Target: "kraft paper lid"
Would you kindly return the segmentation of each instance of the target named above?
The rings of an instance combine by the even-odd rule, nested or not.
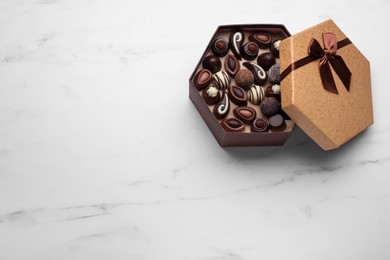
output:
[[[310,136],[317,144],[325,150],[337,148],[361,132],[373,123],[372,98],[371,92],[370,63],[331,19],[326,21],[283,40],[280,44],[280,70],[282,75],[281,88],[282,108],[304,132]],[[328,55],[329,59],[319,58],[314,60],[309,58],[309,46],[313,39],[317,40],[321,49],[330,45],[323,42],[328,40],[322,37],[330,36],[337,38],[336,62],[329,60],[335,58]],[[345,76],[340,79],[339,74],[343,74],[344,67],[339,64],[343,61],[351,73],[349,87],[344,83],[348,81]],[[326,89],[329,84],[322,81],[331,82],[332,76],[337,89],[333,92]],[[329,66],[327,77],[321,77],[320,70],[320,62],[324,67]],[[327,69],[322,67],[322,74]]]

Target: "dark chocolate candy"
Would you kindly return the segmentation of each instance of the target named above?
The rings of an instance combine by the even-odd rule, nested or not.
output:
[[[276,84],[272,85],[271,85],[267,87],[265,91],[265,95],[268,97],[272,97],[276,98],[279,102],[281,101],[280,90],[280,85]]]
[[[271,66],[275,64],[276,60],[274,56],[269,52],[265,52],[265,53],[260,54],[257,59],[257,61],[258,65],[262,67],[263,69],[267,71]]]
[[[208,55],[210,56],[207,56],[203,59],[202,64],[203,68],[206,69],[210,70],[213,74],[217,72],[221,69],[222,64],[220,60],[217,56],[213,55]]]
[[[270,47],[272,40],[272,38],[270,34],[265,32],[260,32],[252,34],[249,36],[249,40],[255,42],[258,46],[258,47],[262,49],[266,49]]]
[[[234,118],[229,118],[222,121],[221,120],[221,125],[223,129],[229,132],[241,132],[245,130],[245,126],[243,122],[241,120]]]
[[[265,70],[261,67],[255,63],[251,62],[244,62],[243,65],[249,70],[253,73],[254,79],[254,83],[257,85],[262,85],[266,83],[267,79],[267,74]]]
[[[234,77],[236,73],[240,70],[240,64],[236,57],[233,55],[229,54],[225,59],[224,64],[224,68],[227,73],[232,77]]]
[[[259,48],[257,44],[251,41],[245,43],[240,49],[241,56],[245,59],[250,61],[256,59],[257,56],[259,51]]]
[[[220,100],[221,96],[219,89],[218,89],[215,87],[210,85],[203,90],[202,95],[203,98],[208,105],[213,105],[217,104]]]
[[[203,89],[210,84],[213,80],[213,77],[212,72],[206,69],[202,69],[195,75],[194,80],[194,84],[195,86],[198,90],[199,91]]]
[[[283,131],[286,127],[286,123],[282,115],[278,114],[275,114],[269,118],[269,122],[270,130],[273,132],[278,132]]]
[[[214,54],[215,55],[219,57],[223,57],[224,56],[229,52],[229,45],[227,41],[225,39],[221,38],[217,38],[213,43],[212,47],[211,49]]]
[[[231,81],[231,77],[224,71],[219,71],[219,72],[213,75],[212,78],[212,82],[211,84],[217,88],[223,90],[223,89],[227,89],[230,85]]]
[[[268,74],[269,80],[272,84],[280,84],[280,66],[279,64],[275,64],[268,70]]]
[[[271,52],[274,56],[274,57],[279,58],[279,47],[281,40],[276,40],[271,44],[270,48]]]
[[[237,59],[241,60],[240,50],[244,40],[244,34],[241,32],[233,32],[229,37],[229,42],[230,48]]]
[[[235,81],[237,85],[247,90],[253,85],[254,81],[254,76],[252,72],[246,69],[242,69],[236,73],[235,77]]]
[[[265,96],[264,88],[260,86],[254,85],[248,91],[248,98],[249,102],[250,102],[255,105],[259,105],[261,103]]]
[[[246,106],[238,106],[240,107],[236,107],[233,111],[234,116],[239,119],[246,124],[250,124],[256,117],[256,112],[252,107]]]
[[[267,132],[268,130],[269,125],[268,120],[267,120],[263,118],[256,118],[252,123],[251,127],[251,131],[254,132]]]
[[[236,86],[231,85],[233,86],[230,86],[228,95],[230,100],[235,104],[238,106],[246,106],[247,104],[247,96],[246,92],[240,87]]]
[[[227,93],[224,93],[222,98],[218,104],[213,108],[213,113],[217,119],[221,119],[225,118],[228,114],[230,109],[230,102]]]
[[[280,109],[280,104],[278,100],[272,97],[267,97],[261,102],[260,106],[261,110],[264,115],[269,117],[279,113]]]

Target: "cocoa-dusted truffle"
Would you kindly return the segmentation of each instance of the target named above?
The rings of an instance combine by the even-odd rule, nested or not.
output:
[[[268,70],[268,74],[269,80],[272,84],[280,84],[280,66],[279,64],[275,64]]]
[[[265,52],[265,53],[260,54],[257,59],[257,61],[258,65],[262,67],[266,71],[270,69],[271,66],[275,64],[276,60],[274,56],[269,52]]]
[[[213,73],[213,74],[217,72],[221,69],[222,64],[220,60],[217,56],[213,55],[208,55],[210,56],[205,57],[202,62],[202,65],[204,69],[207,69]]]
[[[280,104],[278,100],[273,97],[267,97],[261,102],[260,106],[261,110],[264,115],[269,117],[274,115],[278,113],[280,109]]]
[[[247,90],[253,85],[254,81],[254,76],[252,72],[247,69],[243,69],[239,71],[238,71],[235,76],[235,80],[237,85]]]

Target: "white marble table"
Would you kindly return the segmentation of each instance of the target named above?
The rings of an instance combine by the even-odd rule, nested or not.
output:
[[[390,258],[390,130],[389,37],[385,24],[390,24],[389,1],[302,1],[246,1],[165,1],[87,0],[83,1],[47,0],[17,1],[1,0],[0,8],[0,259],[60,259],[209,260],[301,259],[314,260],[385,260]],[[286,145],[281,147],[221,149],[188,98],[188,79],[218,24],[249,23],[284,23],[293,34],[328,18],[332,18],[371,62],[375,125],[338,150],[324,152],[297,127]]]

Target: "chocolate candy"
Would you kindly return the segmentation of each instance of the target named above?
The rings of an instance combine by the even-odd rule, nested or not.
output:
[[[265,32],[260,32],[252,34],[249,36],[249,40],[255,42],[258,46],[258,47],[262,49],[266,49],[270,47],[272,40],[272,38],[270,34]]]
[[[213,113],[217,119],[221,119],[225,118],[228,114],[230,109],[230,102],[227,93],[224,93],[222,98],[218,104],[213,108]]]
[[[210,85],[203,90],[202,95],[203,98],[208,105],[214,105],[220,101],[221,95],[219,90],[215,87]]]
[[[265,96],[268,97],[272,97],[276,98],[280,103],[280,85],[276,84],[275,85],[269,86],[265,89]]]
[[[262,118],[256,118],[252,123],[251,127],[251,131],[254,132],[267,132],[268,130],[269,124],[267,120]]]
[[[213,77],[212,72],[206,69],[202,69],[195,75],[194,80],[194,84],[195,86],[198,90],[199,91],[203,89],[210,84],[213,80]]]
[[[227,89],[230,85],[230,83],[232,80],[228,74],[224,71],[219,71],[218,73],[213,75],[213,79],[211,85],[219,89]]]
[[[241,132],[245,130],[245,126],[243,122],[238,119],[234,118],[229,118],[222,121],[221,120],[221,125],[223,129],[229,132]]]
[[[281,40],[277,40],[275,41],[271,44],[271,45],[270,49],[272,54],[277,58],[279,58],[279,47]]]
[[[229,51],[229,45],[227,41],[225,39],[221,38],[217,38],[213,43],[212,47],[211,48],[212,52],[218,57],[222,57],[226,55]]]
[[[286,123],[283,117],[279,114],[275,114],[269,118],[269,122],[270,130],[273,132],[279,132],[283,131],[286,127]]]
[[[260,54],[257,59],[257,62],[259,66],[263,68],[263,69],[267,71],[271,66],[275,64],[276,60],[274,56],[269,52],[265,52],[265,53]]]
[[[220,60],[217,56],[213,55],[209,55],[203,59],[202,64],[203,68],[206,69],[210,70],[213,74],[219,71],[220,70],[222,65]]]
[[[247,95],[245,91],[240,87],[236,86],[232,86],[229,88],[229,92],[228,94],[229,98],[232,102],[238,106],[246,106],[247,104]]]
[[[249,41],[240,48],[240,52],[242,57],[247,60],[252,60],[256,59],[257,56],[259,51],[259,48],[256,43]]]
[[[280,66],[279,64],[275,64],[268,70],[268,74],[269,82],[271,82],[273,84],[280,84]]]
[[[232,77],[234,77],[236,73],[240,70],[240,64],[236,57],[233,55],[229,54],[225,59],[224,64],[224,68],[228,74]]]
[[[233,32],[229,37],[229,42],[230,48],[237,59],[241,60],[240,50],[244,40],[244,36],[242,32]]]
[[[256,112],[252,107],[244,106],[239,106],[241,107],[236,107],[233,111],[234,116],[239,119],[246,124],[250,124],[255,118],[256,116]]]
[[[243,70],[238,71],[235,76],[235,81],[237,85],[245,89],[246,90],[250,88],[253,85],[254,81],[254,76],[251,71],[250,71],[246,69],[241,69]]]
[[[267,80],[267,74],[264,70],[263,68],[256,64],[251,62],[244,62],[243,65],[249,70],[253,73],[254,79],[254,83],[257,85],[263,85]]]
[[[263,100],[265,97],[264,89],[260,86],[255,85],[250,88],[248,92],[248,98],[249,102],[250,102],[255,105],[259,105]]]
[[[278,100],[272,97],[265,97],[263,101],[261,102],[260,106],[261,110],[264,115],[269,117],[274,115],[278,113],[280,109],[280,104]]]

